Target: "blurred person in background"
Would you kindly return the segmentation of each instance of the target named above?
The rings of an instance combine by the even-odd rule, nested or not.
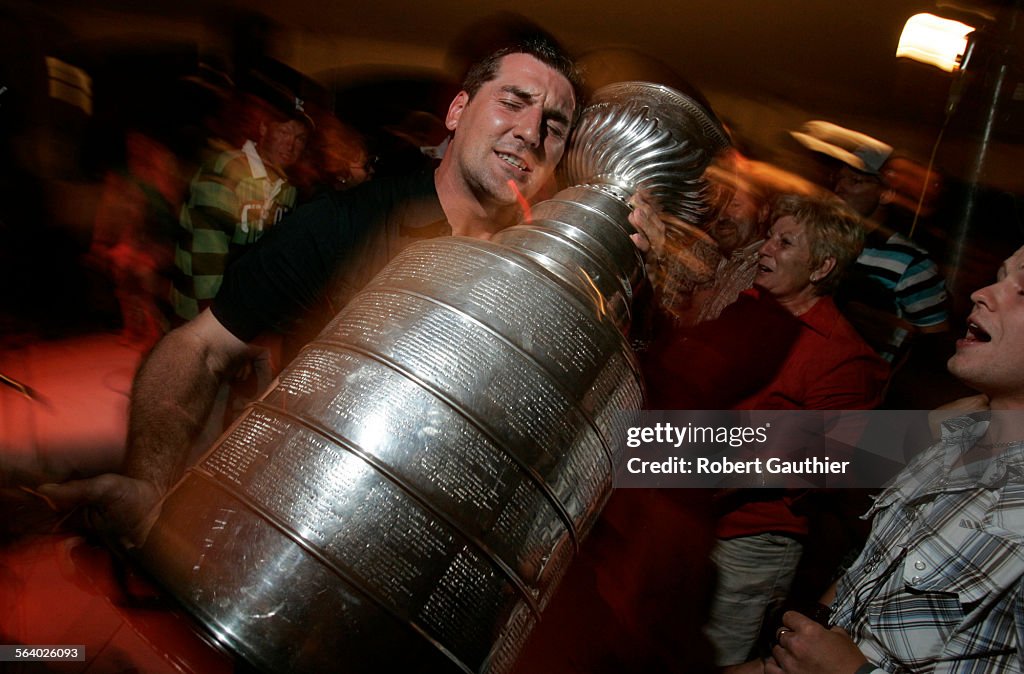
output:
[[[726,194],[724,206],[708,228],[723,256],[715,272],[714,282],[709,286],[698,290],[694,298],[697,323],[717,318],[725,307],[735,302],[741,292],[753,286],[757,268],[760,248],[764,241],[772,199],[778,194],[820,195],[820,189],[795,175],[766,163],[749,159],[735,151],[709,170],[709,178],[719,183]]]
[[[756,276],[748,296],[771,301],[794,319],[799,329],[782,362],[768,382],[732,405],[734,409],[773,410],[837,410],[870,409],[880,404],[889,369],[840,314],[831,297],[844,272],[859,254],[864,236],[856,214],[835,200],[784,194],[772,202],[766,241],[759,247]],[[799,510],[804,492],[790,491],[780,495],[772,490],[742,489],[725,494],[720,504],[723,514],[717,525],[718,542],[712,556],[720,573],[706,631],[716,651],[716,663],[722,666],[745,662],[755,646],[768,612],[787,598],[809,529],[807,515]],[[747,327],[764,333],[764,326],[751,325]]]
[[[703,231],[689,226],[684,232],[691,232],[689,246],[681,247],[667,239],[664,258],[651,279],[664,313],[656,314],[649,348],[639,353],[647,380],[650,409],[726,409],[770,381],[796,336],[796,322],[772,300],[760,301],[745,291],[752,287],[770,213],[770,195],[796,184],[769,177],[779,170],[744,156],[737,148],[730,148],[715,159],[705,173],[709,189],[709,215]],[[751,343],[750,325],[758,325],[756,349]]]
[[[302,156],[313,127],[312,119],[305,113],[303,101],[285,88],[264,78],[254,77],[256,95],[247,94],[247,105],[254,119],[252,135],[240,148],[220,153],[204,163],[190,183],[188,198],[181,211],[175,262],[178,269],[171,294],[172,305],[179,322],[191,320],[207,307],[220,288],[225,270],[295,206],[298,191],[289,181],[287,172]]]
[[[170,294],[174,327],[193,319],[209,306],[222,285],[225,273],[271,228],[277,225],[296,205],[297,191],[287,173],[302,157],[314,125],[305,108],[305,102],[288,89],[257,74],[252,74],[246,86],[251,92],[239,92],[242,106],[233,110],[240,127],[248,137],[240,148],[220,152],[203,163],[190,183],[188,198],[181,209],[174,258],[176,268]],[[233,375],[230,383],[219,388],[212,413],[202,434],[198,437],[194,452],[208,445],[272,379],[280,362],[281,340],[279,335],[267,333],[261,341],[259,355]]]
[[[372,178],[375,170],[375,157],[371,156],[365,138],[357,131],[337,118],[334,114],[325,111],[314,115],[315,129],[308,143],[308,153],[292,167],[289,173],[291,181],[299,190],[298,200],[300,204],[316,198],[330,191],[341,191],[351,189]]]
[[[112,170],[106,174],[96,214],[90,254],[112,277],[122,317],[122,342],[145,352],[152,347],[169,328],[167,302],[174,270],[174,250],[178,211],[181,205],[185,186],[180,170],[180,162],[170,148],[154,136],[139,130],[130,130],[125,133],[125,164],[123,170]]]
[[[638,300],[638,306],[645,307],[644,301],[652,303],[648,310],[638,312],[631,336],[634,348],[639,351],[646,351],[652,341],[656,341],[665,335],[695,323],[695,298],[700,288],[705,288],[714,283],[716,269],[720,267],[723,258],[713,237],[703,230],[679,219],[666,217],[666,222],[672,225],[666,228],[663,258],[650,268],[650,291],[654,297]]]
[[[905,361],[915,335],[944,333],[949,330],[949,303],[944,280],[937,265],[926,250],[886,225],[886,209],[895,199],[895,192],[886,180],[886,169],[893,152],[892,147],[873,138],[826,122],[808,122],[801,131],[792,134],[805,147],[837,160],[839,164],[833,179],[832,190],[861,216],[867,233],[864,248],[837,294],[837,302],[851,322],[879,355],[897,367]]]
[[[843,274],[859,253],[864,235],[856,214],[833,196],[783,195],[774,198],[766,217],[771,226],[757,251],[753,287],[744,291],[716,317],[680,332],[667,346],[655,348],[644,360],[651,409],[821,410],[870,409],[880,404],[889,369],[840,314],[831,297]],[[756,646],[766,618],[787,599],[810,529],[805,491],[730,489],[716,493],[717,540],[711,556],[719,572],[705,631],[715,651],[715,663],[721,667],[745,662]]]
[[[709,232],[716,242],[722,258],[716,268],[713,283],[695,291],[693,302],[696,313],[696,323],[717,318],[725,307],[735,301],[741,292],[752,286],[756,269],[758,250],[763,242],[767,224],[769,194],[766,187],[741,174],[740,163],[747,163],[741,158],[735,158],[730,162],[733,166],[716,166],[709,170],[709,179],[719,183],[726,192],[725,203],[718,216],[710,223]]]

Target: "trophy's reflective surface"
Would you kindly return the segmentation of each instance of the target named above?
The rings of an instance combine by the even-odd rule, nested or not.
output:
[[[497,234],[491,241],[452,237],[416,243],[391,262],[281,374],[276,385],[251,407],[169,494],[140,554],[148,569],[222,642],[263,671],[422,672],[507,672],[610,493],[621,438],[622,411],[638,410],[643,404],[643,384],[626,339],[633,291],[644,277],[643,260],[630,239],[628,198],[642,188],[667,212],[691,218],[699,207],[700,175],[726,137],[713,117],[685,96],[655,84],[625,83],[602,89],[584,113],[564,163],[569,188],[533,207],[533,219]]]

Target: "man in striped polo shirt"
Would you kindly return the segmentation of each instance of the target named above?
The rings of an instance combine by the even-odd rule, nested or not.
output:
[[[864,250],[847,273],[847,278],[837,292],[836,300],[846,316],[878,354],[897,366],[907,354],[914,335],[944,332],[949,329],[949,303],[944,280],[936,264],[925,250],[903,235],[885,227],[886,208],[894,197],[894,191],[886,184],[883,173],[894,148],[876,139],[826,122],[807,123],[801,131],[792,135],[807,147],[839,161],[839,167],[834,176],[833,191],[861,216],[867,229]]]
[[[887,229],[879,218],[887,189],[879,172],[881,165],[866,164],[869,170],[859,171],[847,165],[841,166],[836,176],[834,191],[863,217],[868,230],[863,251],[849,271],[846,280],[839,293],[839,299],[850,319],[880,355],[891,363],[898,362],[907,349],[914,334],[945,332],[949,329],[949,305],[944,281],[936,264],[925,250],[901,234]]]

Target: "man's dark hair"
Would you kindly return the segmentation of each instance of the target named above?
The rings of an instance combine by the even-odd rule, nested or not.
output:
[[[572,85],[577,111],[582,107],[582,78],[574,60],[561,46],[558,42],[551,37],[542,33],[536,33],[500,47],[470,66],[463,81],[462,88],[472,98],[484,84],[496,78],[502,59],[506,56],[520,53],[530,55],[553,69],[565,77]]]

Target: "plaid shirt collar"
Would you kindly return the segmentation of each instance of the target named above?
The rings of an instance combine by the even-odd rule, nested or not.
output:
[[[910,505],[932,498],[939,492],[965,491],[978,488],[989,489],[995,488],[1006,482],[1008,478],[1024,479],[1024,440],[1006,448],[986,466],[980,476],[958,464],[961,456],[969,450],[983,437],[989,426],[991,415],[985,411],[951,419],[942,423],[940,444],[942,448],[941,461],[936,461],[932,452],[922,453],[933,457],[930,461],[914,460],[877,499],[865,518],[872,516],[878,509],[886,507],[899,500]]]

